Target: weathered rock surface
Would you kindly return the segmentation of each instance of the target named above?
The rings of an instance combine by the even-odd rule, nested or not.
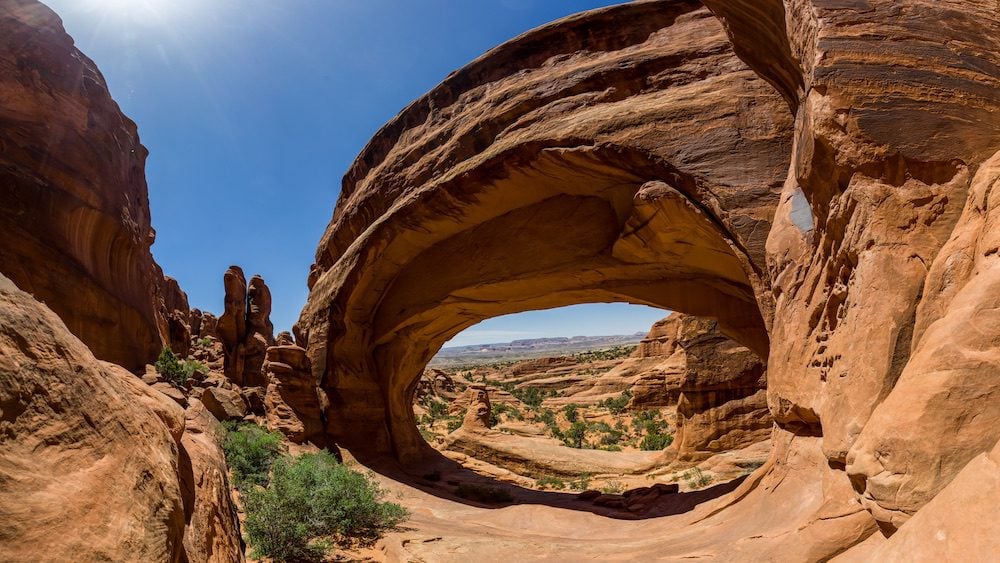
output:
[[[969,460],[992,447],[1000,436],[996,406],[997,346],[995,302],[988,288],[997,283],[989,246],[979,247],[976,232],[989,236],[989,189],[997,172],[988,160],[1000,147],[1000,25],[995,7],[982,2],[868,1],[856,3],[802,2],[794,3],[709,0],[705,3],[723,19],[738,51],[753,68],[776,83],[796,115],[796,144],[785,188],[768,241],[768,267],[776,309],[771,334],[768,403],[782,426],[823,436],[823,451],[832,464],[844,465],[867,508],[888,529],[899,526],[946,485]]]
[[[856,544],[900,555],[878,539],[896,530],[902,547],[933,525],[942,508],[967,497],[960,471],[986,472],[982,456],[1000,440],[997,280],[996,155],[1000,144],[1000,19],[994,2],[947,0],[704,0],[715,21],[695,2],[640,2],[575,16],[525,34],[479,58],[403,111],[377,134],[349,171],[332,221],[320,244],[299,329],[306,334],[313,373],[330,396],[327,432],[353,449],[397,455],[404,463],[423,456],[409,407],[413,384],[440,343],[483,318],[524,310],[592,301],[630,301],[717,318],[721,332],[768,359],[767,403],[776,423],[770,463],[664,544],[635,544],[634,558],[682,554],[729,559],[824,560]],[[471,534],[463,536],[463,557],[507,552],[519,542],[479,543]],[[997,537],[962,530],[954,544],[996,554]],[[398,548],[399,557],[427,557],[426,549],[447,552],[455,540]],[[568,548],[547,534],[543,551],[552,556]],[[597,559],[604,548],[587,543],[584,552]]]
[[[189,322],[192,338],[197,339],[201,339],[211,337],[218,338],[217,328],[218,320],[213,313],[192,308]]]
[[[462,422],[462,428],[469,430],[480,430],[490,428],[491,405],[488,389],[484,386],[475,385],[470,387],[470,398]]]
[[[75,48],[57,16],[37,1],[17,0],[0,4],[0,131],[0,262],[0,271],[57,313],[72,332],[87,344],[97,357],[136,370],[154,359],[170,336],[160,329],[166,327],[166,311],[161,309],[164,279],[149,250],[156,235],[151,227],[144,168],[147,151],[140,143],[135,124],[121,113],[94,63]]]
[[[306,350],[293,344],[288,345],[273,346],[267,349],[264,369],[267,379],[267,385],[264,397],[264,408],[268,428],[282,432],[294,443],[312,442],[318,445],[324,444],[320,396],[311,372]]]
[[[96,360],[90,350],[70,332],[57,316],[0,275],[0,518],[5,523],[0,530],[0,561],[35,561],[42,557],[54,561],[181,561],[183,556],[184,506],[178,480],[178,444],[185,425],[181,409],[120,367]]]
[[[237,385],[251,387],[266,385],[266,378],[263,372],[263,365],[267,348],[274,344],[273,327],[269,319],[271,308],[271,296],[269,290],[261,277],[256,275],[251,278],[248,285],[242,270],[236,266],[232,266],[224,273],[225,297],[225,310],[218,320],[216,330],[223,345],[225,366],[224,375]]]
[[[200,397],[200,400],[206,410],[212,414],[218,421],[239,420],[243,418],[247,413],[248,408],[246,403],[240,393],[234,390],[217,387],[208,387],[203,390]]]
[[[160,308],[165,315],[164,319],[166,326],[161,329],[161,333],[166,336],[166,343],[178,357],[185,358],[189,355],[191,348],[192,331],[190,323],[191,313],[186,293],[180,287],[176,280],[168,276],[164,276],[164,280],[161,291],[162,295],[162,302]]]
[[[724,336],[714,320],[675,313],[653,325],[633,355],[599,376],[587,378],[565,388],[560,397],[546,400],[550,405],[591,404],[618,395],[627,390],[632,394],[628,407],[633,410],[666,407],[676,407],[676,435],[672,446],[681,461],[703,460],[714,453],[742,448],[770,438],[772,422],[767,406],[765,365],[753,352]],[[523,384],[535,386],[538,380]]]
[[[244,560],[244,549],[236,507],[231,497],[225,458],[220,447],[223,431],[219,423],[200,401],[192,399],[190,407],[185,411],[186,428],[181,441],[182,451],[180,473],[180,479],[185,497],[185,525],[184,545],[188,560],[194,562],[240,562]]]

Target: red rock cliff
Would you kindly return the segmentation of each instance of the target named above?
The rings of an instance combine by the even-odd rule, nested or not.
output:
[[[149,251],[153,240],[144,170],[147,151],[139,142],[135,124],[122,114],[93,62],[75,48],[56,14],[35,1],[16,0],[0,3],[0,202],[0,271],[51,308],[99,358],[134,369],[156,357],[161,345],[161,327],[167,327],[158,305],[162,276]]]

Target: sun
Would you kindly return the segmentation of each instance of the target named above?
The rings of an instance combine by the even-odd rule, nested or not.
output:
[[[192,2],[172,0],[82,0],[86,10],[97,13],[103,18],[110,20],[115,20],[137,24],[150,25],[164,24],[192,6]]]

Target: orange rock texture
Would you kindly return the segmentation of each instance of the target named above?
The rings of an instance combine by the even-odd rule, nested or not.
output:
[[[56,14],[35,1],[17,0],[0,4],[0,201],[0,233],[0,271],[56,312],[97,357],[136,370],[156,358],[162,344],[171,342],[164,301],[172,300],[149,249],[156,236],[152,228],[143,166],[148,152],[139,140],[135,124],[120,112],[95,64],[75,48]]]
[[[427,361],[448,338],[482,319],[506,313],[592,301],[629,301],[716,317],[723,331],[763,356],[769,347],[766,323],[756,298],[764,284],[766,237],[785,176],[791,147],[792,119],[781,96],[734,55],[721,23],[696,2],[654,2],[623,6],[576,16],[531,32],[488,53],[409,106],[379,132],[348,171],[332,223],[322,239],[310,280],[311,294],[298,326],[307,341],[312,368],[328,395],[327,430],[347,446],[417,456],[427,447],[415,428],[411,404],[412,392]]]
[[[707,0],[638,2],[571,17],[523,35],[470,63],[400,113],[375,136],[348,172],[332,221],[320,243],[309,281],[311,293],[299,323],[316,377],[328,397],[327,432],[351,449],[395,456],[406,464],[425,455],[409,406],[419,373],[442,342],[479,320],[506,313],[592,301],[629,301],[716,318],[721,331],[768,360],[767,403],[775,422],[771,458],[699,532],[739,543],[728,556],[819,561],[855,548],[898,554],[920,534],[906,533],[908,520],[946,536],[975,533],[940,520],[942,504],[967,499],[966,509],[995,513],[995,489],[974,497],[956,475],[987,472],[1000,434],[1000,302],[1000,214],[995,187],[1000,174],[1000,24],[995,2],[947,0]],[[799,491],[799,508],[772,519],[755,518],[793,490]],[[1000,548],[987,534],[957,545]],[[779,547],[774,538],[794,532],[796,545]]]
[[[182,561],[185,512],[178,476],[179,443],[184,429],[184,413],[180,407],[116,365],[100,362],[81,341],[74,337],[56,315],[0,275],[0,515],[5,524],[0,532],[0,560],[9,561],[125,561]]]

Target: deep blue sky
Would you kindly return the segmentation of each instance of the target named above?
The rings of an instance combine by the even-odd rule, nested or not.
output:
[[[158,234],[152,253],[167,274],[176,278],[188,294],[191,306],[219,313],[223,305],[222,273],[232,263],[264,276],[274,295],[273,321],[277,330],[289,329],[307,297],[306,278],[318,241],[332,214],[343,172],[375,131],[412,100],[434,86],[448,74],[493,47],[525,31],[572,13],[619,2],[588,0],[42,0],[60,15],[79,48],[97,63],[124,112],[138,124],[140,137],[150,151],[147,170],[153,225]],[[489,320],[467,332],[491,342],[531,336],[617,334],[645,330],[664,312],[625,305],[583,306]]]

